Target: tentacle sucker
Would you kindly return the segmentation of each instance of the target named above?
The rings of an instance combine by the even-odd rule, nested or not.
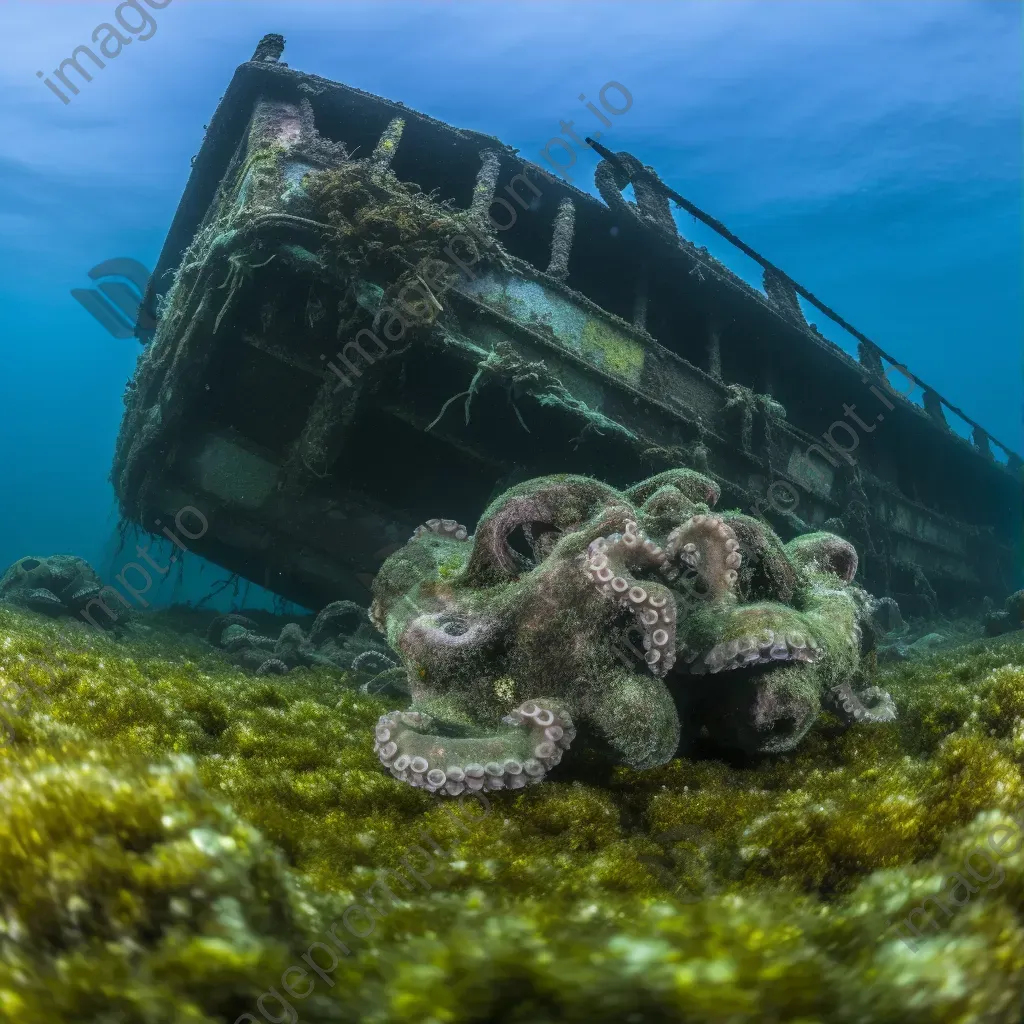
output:
[[[837,705],[849,721],[879,723],[894,721],[897,716],[896,707],[889,693],[875,686],[869,687],[857,694],[854,693],[850,684],[846,682],[835,686],[832,691]]]
[[[782,634],[769,629],[759,635],[749,635],[718,644],[706,653],[701,661],[690,669],[698,675],[704,672],[715,673],[760,664],[793,661],[815,663],[822,653],[812,640],[799,633]]]
[[[668,588],[658,583],[637,580],[630,574],[629,569],[642,568],[658,571],[664,568],[666,560],[664,552],[639,529],[635,521],[626,519],[622,532],[599,538],[591,543],[585,556],[585,571],[601,593],[633,613],[643,637],[646,664],[654,675],[661,677],[670,672],[675,660],[675,603]]]
[[[381,762],[396,778],[433,793],[456,796],[466,791],[517,789],[542,780],[549,769],[558,764],[575,737],[575,729],[567,710],[538,698],[520,705],[502,720],[507,729],[491,735],[451,737],[430,733],[435,724],[430,716],[415,711],[393,712],[380,718],[375,731],[375,748]]]
[[[706,598],[715,601],[736,601],[735,589],[742,560],[739,543],[732,528],[717,516],[697,514],[691,517],[668,535],[665,552],[667,558],[666,577],[671,580],[678,578],[681,567],[695,571],[703,582]]]

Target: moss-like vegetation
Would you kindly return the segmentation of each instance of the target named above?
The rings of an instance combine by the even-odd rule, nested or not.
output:
[[[602,780],[564,775],[525,791],[490,794],[490,814],[458,820],[437,800],[381,772],[372,750],[373,725],[389,705],[361,694],[328,669],[300,669],[280,679],[256,680],[147,615],[121,640],[5,607],[0,610],[0,848],[0,1012],[25,1024],[95,1021],[142,1022],[335,1021],[864,1021],[921,1022],[1018,1021],[1024,992],[1024,852],[988,853],[1003,877],[971,886],[910,943],[896,931],[901,921],[948,883],[1024,802],[1024,634],[1011,634],[885,671],[877,681],[897,700],[898,721],[844,730],[826,715],[795,752],[746,766],[682,759],[647,773],[618,770]],[[407,870],[416,846],[433,849],[433,865],[383,913],[363,940],[342,928],[345,911],[388,871]],[[352,952],[325,953],[331,926]]]
[[[641,379],[644,362],[644,348],[623,333],[617,331],[596,318],[588,320],[584,326],[581,337],[581,346],[583,357],[601,366],[609,372],[635,384]]]

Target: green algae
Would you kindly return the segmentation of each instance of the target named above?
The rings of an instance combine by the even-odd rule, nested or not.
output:
[[[645,773],[619,768],[603,780],[564,777],[524,791],[490,794],[490,814],[459,823],[434,799],[382,773],[372,750],[372,728],[385,705],[350,688],[337,672],[303,668],[282,679],[256,680],[147,615],[120,642],[75,624],[0,608],[0,716],[10,735],[0,751],[0,1006],[7,1018],[32,1024],[83,1020],[231,1022],[238,1020],[369,1021],[1016,1021],[1024,991],[1024,852],[1005,850],[1000,884],[982,887],[910,943],[897,927],[1024,803],[1024,636],[1015,633],[884,670],[877,682],[892,693],[900,713],[896,722],[846,729],[825,715],[795,752],[746,765],[683,758]],[[347,908],[424,840],[422,828],[436,841],[433,868],[382,913],[364,940],[339,927]],[[320,981],[301,958],[333,928],[351,948]]]
[[[633,384],[639,383],[644,365],[644,347],[624,334],[595,318],[589,318],[585,324],[580,337],[581,350],[584,358],[600,366],[615,376],[621,377]]]
[[[451,555],[438,566],[438,572],[443,581],[456,576],[462,571],[465,566],[465,559],[460,555],[456,553]]]

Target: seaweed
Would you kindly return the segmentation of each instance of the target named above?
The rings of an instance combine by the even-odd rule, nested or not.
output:
[[[559,779],[523,792],[490,794],[492,812],[468,824],[451,818],[425,793],[398,785],[378,768],[368,737],[384,705],[322,667],[253,681],[196,640],[167,631],[156,617],[121,641],[15,609],[0,609],[0,687],[31,683],[36,695],[1,711],[13,739],[0,752],[0,892],[5,910],[0,939],[0,998],[9,1017],[33,1024],[108,1018],[144,1022],[289,1019],[282,1002],[306,1022],[520,1019],[797,1021],[1015,1019],[1024,973],[1024,855],[1004,847],[1001,884],[983,884],[911,942],[899,924],[956,872],[1024,800],[1024,637],[1017,632],[884,670],[878,681],[894,694],[901,716],[891,724],[845,729],[825,715],[797,751],[744,766],[683,757],[653,771]],[[399,886],[363,940],[344,930],[345,909],[378,880],[424,862],[416,847],[431,857],[421,885]],[[349,950],[323,951],[333,928]],[[52,674],[25,667],[32,658],[55,666]]]

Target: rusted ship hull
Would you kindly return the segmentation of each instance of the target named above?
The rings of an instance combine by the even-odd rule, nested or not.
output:
[[[677,234],[668,211],[671,192],[627,154],[607,154],[597,174],[605,204],[525,162],[496,139],[450,127],[386,100],[286,68],[272,36],[234,76],[197,159],[142,310],[161,315],[129,391],[112,477],[125,517],[155,532],[185,504],[202,509],[210,525],[195,550],[235,572],[311,608],[344,597],[360,600],[380,562],[425,519],[442,516],[474,523],[490,497],[517,480],[552,472],[583,472],[622,486],[674,465],[692,465],[722,483],[721,504],[764,514],[784,536],[825,525],[858,545],[866,587],[896,597],[911,613],[941,610],[1012,589],[1019,529],[1019,459],[998,460],[980,426],[969,443],[948,428],[942,398],[926,388],[923,407],[900,395],[909,379],[865,338],[855,362],[805,322],[790,280],[771,269],[758,291]],[[627,204],[619,193],[632,180],[640,205]]]

